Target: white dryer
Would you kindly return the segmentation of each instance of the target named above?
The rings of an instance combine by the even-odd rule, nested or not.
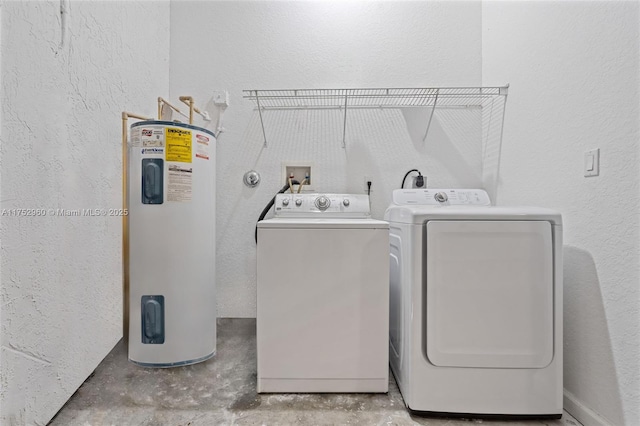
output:
[[[486,191],[474,189],[410,189],[394,191],[392,204],[384,215],[390,226],[390,364],[407,407],[416,414],[498,418],[560,418],[562,414],[563,383],[562,310],[562,234],[561,215],[555,211],[533,207],[492,207]]]
[[[388,223],[370,218],[369,196],[348,194],[278,194],[275,200],[275,218],[258,222],[257,257],[257,392],[388,392],[388,363],[389,273],[388,254],[389,238]]]

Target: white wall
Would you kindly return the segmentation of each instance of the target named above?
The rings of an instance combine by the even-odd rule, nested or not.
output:
[[[116,208],[121,206],[121,110],[154,114],[155,98],[168,93],[169,2],[69,2],[65,1],[7,2],[2,3],[1,53],[2,57],[1,191],[2,209],[23,208]],[[10,217],[4,216],[0,218],[2,305],[0,423],[4,425],[46,424],[122,336],[121,217]],[[61,3],[65,8],[64,19],[60,13]]]
[[[373,215],[380,218],[389,202],[392,189],[398,188],[405,172],[416,166],[429,177],[429,186],[481,186],[479,114],[468,111],[462,112],[464,120],[451,111],[438,113],[426,142],[420,140],[428,111],[422,111],[422,120],[415,120],[415,110],[406,119],[399,110],[371,111],[350,111],[347,123],[347,149],[341,148],[342,115],[340,111],[266,112],[265,118],[269,147],[264,149],[260,124],[252,104],[242,98],[242,89],[330,88],[457,86],[478,86],[481,80],[481,3],[454,2],[203,2],[173,1],[171,7],[171,97],[192,94],[202,105],[208,101],[214,89],[229,90],[231,104],[226,113],[224,126],[227,130],[218,140],[217,186],[217,278],[219,315],[225,317],[255,317],[256,289],[254,225],[262,209],[282,185],[281,166],[282,161],[310,161],[314,163],[312,177],[316,192],[364,192],[364,175],[372,178]],[[254,190],[242,185],[242,175],[252,168],[262,174],[262,183]]]
[[[500,204],[535,204],[559,209],[565,217],[565,384],[568,404],[585,423],[604,421],[613,425],[638,424],[639,273],[638,50],[638,2],[583,3],[345,2],[70,2],[2,2],[2,61],[1,192],[2,208],[108,208],[120,205],[120,111],[125,110],[152,115],[155,96],[191,94],[202,104],[208,101],[214,89],[228,89],[232,98],[218,147],[218,307],[221,316],[255,316],[255,248],[252,232],[258,213],[281,185],[281,161],[314,161],[315,188],[320,191],[361,192],[365,174],[373,179],[373,214],[379,218],[406,170],[418,166],[429,178],[429,186],[477,186],[482,181],[476,117],[471,113],[438,112],[428,142],[420,142],[419,112],[405,115],[397,111],[350,111],[346,150],[341,149],[342,115],[336,112],[271,112],[265,115],[269,148],[263,148],[259,121],[251,104],[242,98],[242,89],[498,85],[511,82],[505,130]],[[120,218],[7,217],[0,218],[2,266],[1,417],[2,424],[45,424],[121,336]],[[601,177],[582,177],[583,151],[598,147],[602,150]],[[242,174],[251,168],[260,171],[264,182],[254,191],[241,185]],[[68,8],[65,20],[60,17],[60,4]]]
[[[511,85],[504,131],[500,195],[501,204],[534,204],[557,209],[563,213],[565,238],[565,407],[585,424],[640,425],[639,246],[639,169],[639,82],[639,2],[483,2],[483,83],[509,81]],[[600,177],[584,178],[583,173],[583,152],[595,148],[601,149]]]

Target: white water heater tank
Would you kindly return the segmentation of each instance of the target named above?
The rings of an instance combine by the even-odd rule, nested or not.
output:
[[[129,360],[139,365],[150,367],[169,367],[197,363],[211,358],[216,350],[215,243],[215,135],[210,131],[196,126],[166,121],[143,121],[131,125],[129,157],[129,255],[130,262],[129,287]]]

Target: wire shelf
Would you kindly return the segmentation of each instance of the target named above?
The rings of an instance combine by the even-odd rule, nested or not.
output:
[[[409,108],[414,107],[431,108],[423,141],[427,137],[435,109],[446,108],[476,108],[495,107],[496,100],[504,106],[508,92],[508,85],[493,87],[443,87],[421,88],[372,88],[350,89],[317,89],[243,90],[243,98],[255,102],[260,118],[264,140],[264,147],[268,144],[262,114],[263,110],[329,109],[344,109],[343,135],[342,148],[346,148],[346,141],[347,109],[383,108]]]
[[[302,109],[363,108],[443,107],[456,107],[461,108],[480,107],[497,96],[507,96],[508,86],[501,87],[418,88],[383,88],[361,89],[295,89],[273,90],[243,90],[244,98],[256,103],[257,107],[265,110],[274,109]]]

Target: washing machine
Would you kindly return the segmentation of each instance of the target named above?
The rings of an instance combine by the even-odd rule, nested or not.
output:
[[[494,418],[560,418],[562,414],[563,383],[562,308],[562,224],[559,212],[537,207],[492,207],[487,192],[477,189],[413,189],[393,191],[393,203],[384,214],[390,225],[390,365],[408,409],[416,414]]]
[[[274,218],[258,222],[257,245],[257,389],[259,393],[372,392],[388,392],[388,370],[389,268],[388,256],[389,236],[388,223],[370,218],[369,196],[349,194],[295,194],[276,195]]]

